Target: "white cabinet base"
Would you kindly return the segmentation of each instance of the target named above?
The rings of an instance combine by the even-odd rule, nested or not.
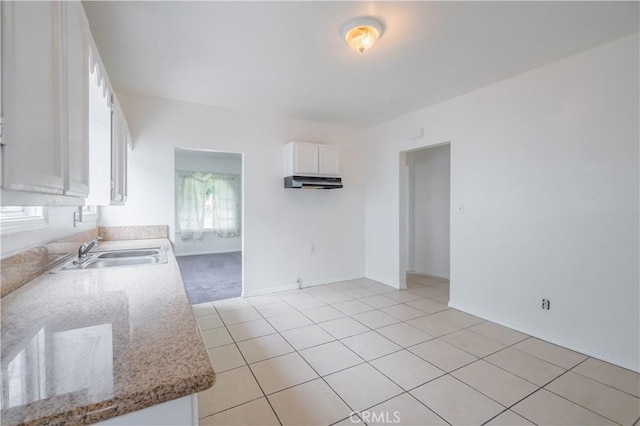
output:
[[[157,405],[116,417],[97,423],[97,425],[110,426],[124,426],[165,425],[169,426],[184,425],[189,425],[198,426],[197,399],[197,394],[193,394],[188,396],[162,403]]]

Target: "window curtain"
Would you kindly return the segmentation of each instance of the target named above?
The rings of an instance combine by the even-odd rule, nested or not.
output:
[[[240,237],[240,211],[241,207],[240,186],[240,176],[231,174],[212,174],[213,191],[211,199],[212,203],[212,212],[211,217],[213,234],[218,237],[225,238]]]
[[[225,238],[240,237],[241,184],[239,175],[184,171],[176,171],[176,197],[178,230],[181,234],[181,240],[202,240],[205,230],[212,231],[215,236]]]

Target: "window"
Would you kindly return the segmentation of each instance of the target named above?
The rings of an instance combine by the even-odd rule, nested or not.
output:
[[[240,176],[235,174],[223,174],[202,172],[176,171],[176,184],[178,228],[183,240],[202,240],[204,232],[212,232],[215,236],[224,238],[240,237],[240,211],[241,199]]]
[[[37,206],[4,206],[0,208],[0,234],[4,235],[43,228],[47,226],[47,222],[44,213],[43,207]]]

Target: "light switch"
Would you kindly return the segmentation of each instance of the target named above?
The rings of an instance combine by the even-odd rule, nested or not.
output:
[[[459,203],[458,206],[458,210],[459,214],[464,214],[464,205],[463,203]]]

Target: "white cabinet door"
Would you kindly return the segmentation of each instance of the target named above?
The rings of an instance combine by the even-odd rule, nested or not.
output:
[[[89,122],[90,142],[90,192],[86,200],[86,204],[100,206],[111,205],[111,140],[112,122],[111,93],[105,93],[103,83],[98,80],[97,64],[90,75],[89,95],[89,112],[90,118]]]
[[[301,143],[297,142],[294,144],[293,155],[293,171],[294,175],[318,175],[318,145],[309,143]]]
[[[66,44],[65,56],[66,60],[67,122],[66,140],[68,145],[67,150],[67,169],[65,189],[65,194],[78,197],[86,197],[89,191],[89,85],[88,30],[82,5],[75,1],[63,2],[65,21],[63,27]]]
[[[111,205],[125,204],[127,197],[127,163],[128,159],[127,150],[127,146],[130,136],[123,113],[119,105],[117,103],[112,106],[112,126],[111,181]]]
[[[318,145],[319,155],[319,174],[323,176],[340,176],[340,155],[339,148],[335,146],[331,145]]]
[[[63,98],[62,81],[61,44],[62,2],[2,2],[2,108],[5,119],[2,153],[3,157],[3,172],[2,185],[4,189],[52,194],[62,194],[65,186],[65,162],[62,136]]]
[[[127,127],[125,127],[125,137],[123,145],[123,152],[121,158],[122,158],[120,188],[122,204],[126,203],[128,196],[128,161],[129,145],[131,136]]]

